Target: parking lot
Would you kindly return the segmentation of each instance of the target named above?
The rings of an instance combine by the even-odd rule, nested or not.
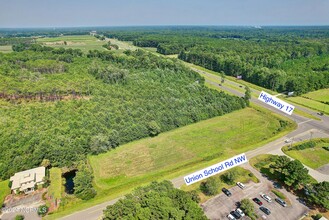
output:
[[[228,219],[227,216],[229,213],[237,208],[236,203],[240,201],[245,198],[252,199],[256,197],[260,199],[263,204],[266,208],[270,209],[271,213],[270,215],[267,215],[260,210],[259,205],[252,201],[254,205],[256,213],[260,219],[279,220],[295,220],[301,218],[309,209],[299,201],[297,197],[283,189],[276,189],[285,194],[289,201],[287,207],[283,207],[274,200],[276,197],[271,191],[273,188],[273,182],[262,176],[248,165],[244,168],[250,169],[257,177],[260,181],[260,183],[255,183],[251,182],[244,185],[247,186],[243,190],[237,186],[229,189],[233,196],[228,197],[223,193],[221,193],[215,197],[202,204],[202,208],[209,219],[216,220],[221,220]],[[260,193],[264,193],[272,198],[272,202],[269,203],[260,197]],[[244,217],[240,219],[249,219],[248,217]]]

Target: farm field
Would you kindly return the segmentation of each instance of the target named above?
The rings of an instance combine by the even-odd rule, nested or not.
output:
[[[312,92],[305,94],[302,96],[316,101],[323,102],[328,102],[329,104],[329,88],[325,89],[322,89]]]
[[[329,151],[324,149],[323,147],[328,147],[329,145],[329,139],[323,139],[323,141],[319,141],[314,148],[309,148],[301,150],[294,149],[290,150],[289,151],[287,146],[282,149],[284,153],[293,158],[299,160],[304,164],[314,169],[316,169],[320,167],[329,163]]]
[[[42,44],[43,45],[58,48],[62,47],[66,49],[69,48],[76,49],[80,49],[84,52],[88,52],[90,50],[107,50],[101,46],[107,42],[105,41],[101,41],[94,37],[89,35],[73,35],[71,36],[66,36],[50,38],[41,38],[37,39],[37,42]],[[66,45],[64,44],[64,40],[68,44]]]
[[[0,46],[0,54],[1,52],[5,53],[9,53],[13,51],[12,48],[12,46],[10,45],[3,45],[5,46]]]

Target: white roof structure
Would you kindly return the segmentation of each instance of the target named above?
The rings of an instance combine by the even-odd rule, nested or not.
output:
[[[14,173],[16,174],[10,178],[10,181],[12,181],[12,184],[11,189],[14,190],[18,189],[21,191],[23,191],[29,188],[33,188],[35,184],[38,184],[43,183],[43,180],[45,176],[45,167],[39,167],[37,168],[36,168],[24,171],[18,173]]]

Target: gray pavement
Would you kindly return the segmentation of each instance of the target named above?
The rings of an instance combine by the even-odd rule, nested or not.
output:
[[[292,220],[299,219],[303,214],[309,210],[305,205],[301,204],[296,196],[288,192],[284,188],[276,190],[281,192],[288,198],[289,202],[288,207],[283,207],[274,201],[275,195],[271,191],[273,188],[273,182],[267,179],[260,175],[258,171],[253,169],[249,164],[245,164],[243,167],[252,171],[255,175],[260,181],[259,183],[255,183],[251,182],[244,185],[247,187],[243,190],[236,186],[235,186],[230,189],[232,196],[228,198],[225,194],[221,193],[215,197],[207,201],[201,205],[207,217],[212,220],[218,220],[227,219],[227,215],[236,208],[236,202],[238,202],[245,198],[247,198],[251,200],[256,197],[262,201],[264,207],[269,208],[272,213],[268,216],[259,209],[260,206],[253,202],[255,209],[256,214],[261,218],[264,216],[270,220]],[[264,193],[272,198],[272,202],[270,204],[260,197],[259,193]],[[243,217],[242,219],[250,219],[247,217]]]

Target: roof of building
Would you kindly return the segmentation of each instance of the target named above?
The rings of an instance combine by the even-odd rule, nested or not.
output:
[[[10,178],[10,181],[12,181],[12,185],[11,189],[14,190],[20,188],[22,190],[33,187],[35,185],[34,184],[42,182],[44,177],[45,177],[45,167],[39,167],[32,169],[16,173],[15,174],[15,175]]]

